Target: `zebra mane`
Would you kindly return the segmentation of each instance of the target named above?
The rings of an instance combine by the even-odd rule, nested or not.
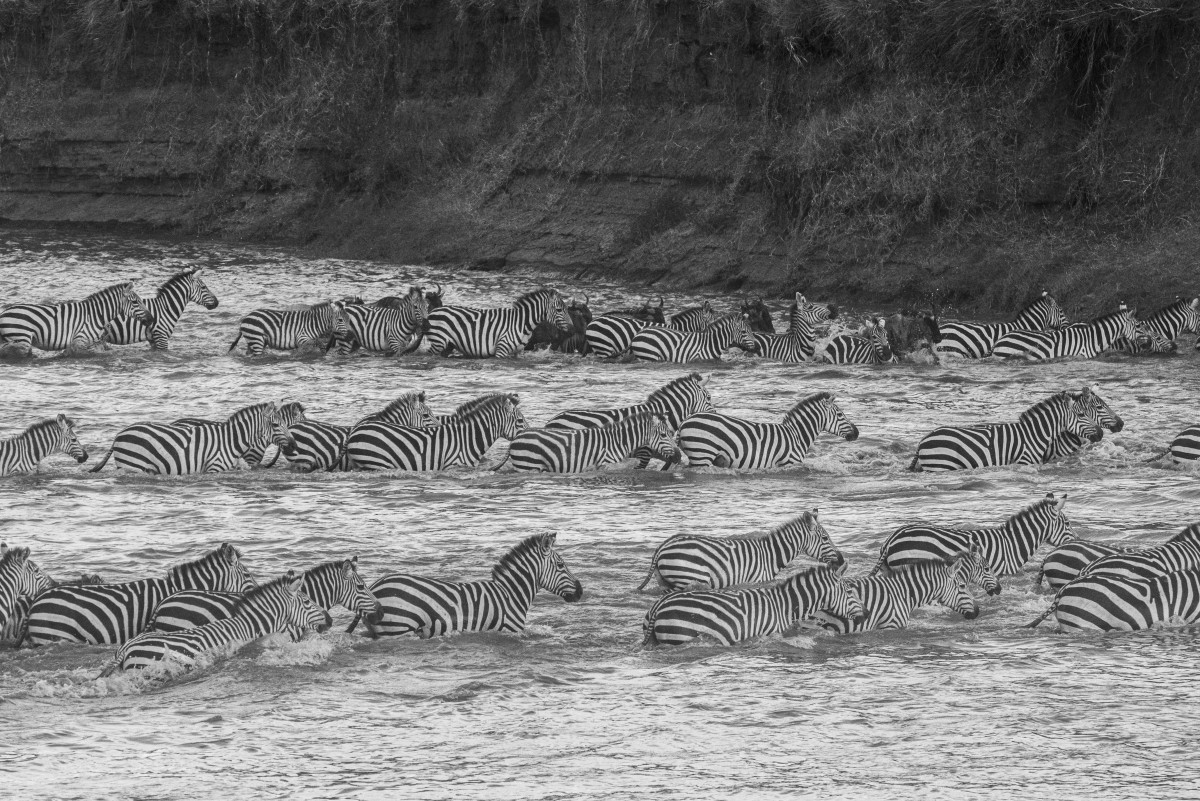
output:
[[[815,565],[806,565],[781,581],[775,586],[783,586],[816,573],[827,574],[837,579],[841,572],[836,568],[823,564],[817,564]]]
[[[624,428],[631,428],[646,423],[653,417],[657,417],[662,418],[662,413],[657,411],[647,410],[635,413],[621,419],[611,421],[601,426],[597,426],[589,430],[595,431],[620,429]],[[562,433],[577,434],[582,433],[590,429],[562,429]]]
[[[485,408],[489,408],[493,405],[497,405],[506,400],[512,400],[514,396],[507,393],[489,393],[461,404],[451,415],[451,417],[460,418],[473,414]]]
[[[90,299],[99,297],[125,289],[132,291],[133,287],[132,281],[126,281],[111,285],[90,294],[86,299]]]
[[[182,270],[176,273],[160,285],[157,291],[156,295],[160,295],[169,287],[177,283],[181,283],[195,274],[198,268],[193,266]]]
[[[772,528],[765,532],[754,532],[729,536],[725,539],[740,541],[757,541],[766,540],[776,535],[785,529],[802,521],[811,521],[814,517],[812,511],[805,510],[802,514],[792,518]]]
[[[1076,399],[1070,391],[1063,390],[1040,401],[1026,410],[1020,415],[1020,419],[1024,420],[1036,414],[1046,410],[1055,405],[1061,403],[1065,400],[1072,401]]]
[[[236,418],[241,419],[245,417],[249,417],[261,410],[265,410],[274,405],[270,402],[265,402],[254,404],[238,409],[224,421],[216,421],[217,423],[231,421]]]
[[[46,433],[54,433],[58,428],[59,423],[57,417],[45,419],[37,422],[27,427],[24,431],[17,435],[18,438],[24,438],[33,437],[39,434]],[[74,421],[70,418],[65,418],[69,426],[74,429]]]
[[[1024,521],[1043,510],[1048,506],[1056,505],[1058,501],[1054,498],[1049,496],[1036,502],[1014,514],[1004,524],[1004,528]]]
[[[509,550],[497,563],[493,568],[491,575],[493,580],[497,580],[512,570],[516,562],[531,552],[539,549],[546,534],[535,534],[524,539]]]
[[[17,547],[6,550],[0,558],[0,570],[19,560],[23,561],[27,561],[31,550],[27,547]]]
[[[325,574],[333,574],[340,575],[347,563],[354,565],[353,561],[349,559],[337,559],[322,563],[304,572],[303,576],[307,579],[310,576],[316,577]],[[357,573],[357,566],[353,568]]]
[[[882,574],[886,576],[902,576],[910,573],[926,571],[931,572],[936,569],[953,565],[960,555],[956,554],[946,559],[936,559],[922,560],[895,567],[885,565],[882,570]]]
[[[796,403],[788,413],[789,415],[794,414],[825,401],[833,400],[833,394],[827,391],[820,391],[807,396]]]
[[[1200,542],[1200,522],[1189,526],[1179,533],[1167,540],[1166,544],[1181,542]]]
[[[387,404],[382,410],[368,415],[358,422],[360,424],[379,420],[401,408],[411,408],[424,401],[425,391],[413,391],[404,394]]]
[[[514,306],[531,299],[540,299],[543,297],[548,297],[558,291],[556,289],[543,287],[526,293],[520,296],[517,300],[513,302]]]
[[[237,599],[232,611],[233,616],[239,614],[242,610],[255,604],[260,599],[269,595],[278,593],[280,588],[293,582],[297,577],[293,570],[278,578],[273,579],[250,590]]]
[[[672,390],[677,388],[686,382],[693,382],[699,385],[703,383],[703,378],[699,372],[693,372],[688,375],[674,379],[667,384],[651,393],[646,400],[649,404],[668,395]]]
[[[225,543],[199,558],[176,566],[168,570],[168,579],[174,579],[181,578],[184,571],[189,569],[206,567],[227,559],[231,552],[239,561],[242,555],[240,550],[228,543]]]

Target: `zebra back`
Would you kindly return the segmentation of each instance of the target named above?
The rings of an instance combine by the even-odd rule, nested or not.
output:
[[[651,411],[644,411],[603,426],[568,429],[564,428],[529,430],[515,437],[509,449],[509,456],[515,469],[522,470],[556,472],[580,472],[620,462],[645,449],[652,457],[661,459],[669,465],[680,460],[680,452],[676,443],[674,430],[661,415]]]
[[[833,610],[823,609],[814,617],[823,628],[843,633],[879,629],[899,629],[907,626],[913,610],[924,605],[939,604],[958,612],[966,619],[977,618],[979,607],[967,590],[973,569],[969,555],[959,555],[948,559],[914,563],[848,582],[861,601],[864,616],[857,622]]]
[[[1043,331],[1061,328],[1070,322],[1056,299],[1043,289],[1041,295],[1019,312],[1013,322],[1022,330]]]
[[[823,354],[824,361],[833,364],[881,364],[893,361],[893,355],[887,338],[886,321],[882,318],[867,320],[863,335],[844,335],[834,338],[827,346]]]
[[[667,326],[678,331],[697,333],[707,330],[718,318],[709,301],[705,300],[700,306],[687,308],[671,316]]]
[[[88,346],[100,340],[109,322],[121,316],[129,316],[148,323],[152,322],[152,315],[134,290],[131,282],[124,282],[101,289],[81,300],[52,304],[16,304],[0,310],[0,339],[16,345],[27,351],[33,347],[45,350],[61,350],[76,346]]]
[[[1101,557],[1093,561],[1080,570],[1078,578],[1106,575],[1137,581],[1147,581],[1170,572],[1200,569],[1200,522],[1189,526],[1163,544],[1136,551],[1116,553]]]
[[[763,357],[791,362],[802,362],[812,358],[815,351],[816,325],[837,317],[836,307],[809,303],[801,293],[797,292],[794,301],[789,309],[789,325],[788,332],[782,335],[755,333],[754,338],[756,342],[758,354]]]
[[[1200,459],[1200,426],[1194,426],[1186,429],[1178,434],[1172,441],[1169,447],[1168,452],[1174,460],[1182,462],[1190,462]]]
[[[436,423],[434,416],[426,401],[426,393],[422,391],[413,391],[405,394],[392,401],[380,411],[368,415],[359,420],[355,425],[360,425],[370,422],[384,422],[396,425],[414,428],[426,428],[433,427]]]
[[[545,429],[577,429],[607,425],[647,411],[658,412],[674,430],[678,428],[682,421],[694,415],[715,410],[707,386],[712,376],[704,376],[696,371],[672,381],[651,393],[644,403],[612,409],[586,410],[574,410],[558,413],[545,424]]]
[[[105,327],[101,340],[112,344],[126,345],[149,340],[151,349],[167,349],[170,337],[187,304],[193,302],[203,306],[208,310],[216,309],[219,301],[199,276],[200,267],[190,267],[175,274],[160,286],[154,298],[142,299],[152,318],[152,323],[125,315],[117,316]]]
[[[35,469],[42,460],[55,453],[62,452],[69,454],[79,463],[85,462],[89,456],[76,435],[74,421],[62,413],[55,417],[40,421],[30,426],[22,433],[14,437],[0,441],[0,476],[29,472]]]
[[[1116,545],[1084,540],[1072,540],[1059,545],[1045,557],[1034,583],[1039,586],[1044,578],[1051,590],[1057,590],[1076,578],[1085,567],[1097,559],[1114,554],[1135,552],[1141,549],[1136,547]]]
[[[1165,339],[1174,342],[1182,333],[1193,333],[1200,334],[1200,297],[1191,300],[1179,299],[1153,313],[1144,319],[1144,324]]]

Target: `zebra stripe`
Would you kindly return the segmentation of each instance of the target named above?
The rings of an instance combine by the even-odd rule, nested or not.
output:
[[[340,301],[326,301],[297,310],[258,309],[243,317],[239,325],[239,333],[228,349],[233,352],[241,338],[246,338],[246,355],[255,356],[263,355],[264,349],[289,350],[326,344],[333,334],[336,319],[344,304]]]
[[[704,360],[716,360],[727,350],[735,346],[751,353],[755,350],[756,344],[745,316],[734,312],[717,320],[703,332],[685,332],[658,326],[647,326],[636,333],[631,340],[630,349],[636,358],[645,361],[686,362]]]
[[[1190,300],[1180,299],[1156,311],[1141,321],[1149,329],[1169,342],[1173,342],[1185,333],[1200,334],[1200,297]]]
[[[789,632],[801,621],[820,609],[829,609],[840,615],[853,619],[862,617],[862,605],[835,569],[821,566],[806,569],[783,581],[764,588],[670,593],[657,600],[647,613],[643,622],[644,646],[661,644],[682,645],[703,637],[724,645],[732,645],[753,638]]]
[[[236,469],[248,453],[265,440],[277,442],[286,450],[294,449],[291,438],[282,424],[275,404],[267,402],[246,407],[237,411],[224,422],[180,425],[151,423],[142,423],[127,427],[118,433],[109,452],[90,472],[99,472],[113,455],[117,468],[126,467],[160,475],[180,475],[217,472]]]
[[[793,465],[802,463],[819,432],[826,431],[853,442],[859,436],[858,428],[847,419],[831,393],[819,392],[802,399],[785,414],[781,423],[757,423],[713,412],[696,415],[684,421],[680,429],[680,446],[692,466],[713,466],[743,469],[757,469]]]
[[[753,337],[755,341],[758,353],[761,357],[790,363],[799,363],[811,360],[815,352],[816,326],[835,318],[837,314],[835,307],[809,303],[801,293],[797,292],[793,303],[789,309],[789,330],[784,334],[753,333]]]
[[[511,440],[528,427],[518,407],[516,395],[501,395],[492,397],[458,422],[451,422],[429,429],[412,429],[381,422],[373,422],[357,426],[347,438],[346,451],[351,469],[376,470],[440,471],[458,465],[474,467],[499,437]]]
[[[427,321],[427,338],[432,354],[446,356],[456,349],[467,358],[517,357],[539,323],[549,322],[562,331],[570,330],[570,323],[562,296],[555,289],[540,289],[522,296],[507,308],[480,309],[456,306],[443,306],[430,312]]]
[[[977,542],[987,566],[998,576],[1015,575],[1038,548],[1046,542],[1056,547],[1073,538],[1069,522],[1064,513],[1066,494],[1057,500],[1051,492],[1046,497],[1008,518],[998,527],[963,529],[916,524],[897,528],[881,546],[879,559],[871,574],[875,575],[886,568],[894,568],[921,561],[945,560],[972,548]]]
[[[932,347],[937,358],[948,355],[969,358],[982,358],[991,355],[998,340],[1016,331],[1045,331],[1067,325],[1068,321],[1062,309],[1054,298],[1044,291],[1041,295],[1019,313],[1012,323],[992,324],[966,323],[941,323],[939,327],[941,340]]]
[[[856,594],[862,605],[864,617],[856,621],[834,612],[820,610],[813,619],[826,630],[843,633],[906,628],[915,609],[926,605],[939,604],[959,613],[968,620],[978,617],[979,607],[968,591],[968,585],[996,586],[998,592],[999,582],[975,549],[950,559],[919,562],[847,582],[848,587]]]
[[[58,452],[67,453],[79,463],[85,462],[90,456],[77,438],[74,428],[75,422],[64,414],[32,424],[24,432],[8,439],[0,440],[0,476],[29,473],[37,471],[42,460]]]
[[[1083,569],[1099,558],[1116,554],[1137,552],[1140,548],[1129,546],[1122,546],[1084,540],[1071,540],[1057,547],[1045,557],[1034,583],[1039,586],[1044,578],[1051,589],[1056,591],[1079,576]]]
[[[1182,462],[1200,459],[1200,426],[1194,426],[1186,429],[1174,438],[1169,447],[1169,453],[1174,460]]]
[[[1121,552],[1101,557],[1093,561],[1081,570],[1079,578],[1102,575],[1113,575],[1130,580],[1145,581],[1174,571],[1200,569],[1200,523],[1191,525],[1162,544],[1130,552]]]
[[[192,301],[210,311],[218,307],[218,300],[200,278],[198,267],[192,267],[177,273],[160,286],[154,298],[141,299],[153,319],[149,323],[131,316],[119,316],[107,324],[101,337],[103,342],[119,345],[127,345],[149,341],[151,350],[166,350],[169,346],[169,339],[187,304]]]
[[[451,633],[487,631],[520,632],[524,630],[529,609],[539,589],[545,589],[572,603],[582,599],[583,588],[554,547],[556,538],[555,533],[545,533],[525,538],[500,559],[493,569],[490,579],[466,582],[451,582],[398,573],[384,576],[372,584],[371,589],[380,602],[382,610],[376,629],[379,635],[398,635],[415,632],[421,638]]]
[[[1032,360],[1042,360],[1070,357],[1092,358],[1104,351],[1114,348],[1118,340],[1136,341],[1139,335],[1139,325],[1131,311],[1123,306],[1118,312],[1097,318],[1088,323],[1075,325],[1048,332],[1019,331],[1008,334],[997,341],[993,350],[993,355],[1008,358],[1022,357]]]
[[[845,565],[844,556],[833,544],[828,533],[818,520],[818,510],[814,508],[762,534],[723,537],[683,534],[670,537],[658,547],[652,557],[649,572],[637,590],[642,591],[652,580],[659,587],[669,591],[682,590],[717,589],[772,580],[801,553],[835,568]]]
[[[867,321],[863,335],[842,335],[831,340],[822,354],[822,361],[832,364],[882,364],[896,361],[888,342],[885,318]]]
[[[586,472],[633,458],[637,452],[645,450],[669,464],[680,461],[680,452],[675,442],[674,430],[661,415],[651,412],[643,412],[606,426],[577,429],[538,429],[526,431],[513,438],[508,452],[515,470],[560,473]]]
[[[706,331],[719,319],[719,315],[713,309],[709,301],[705,300],[700,306],[687,308],[671,316],[668,323],[668,327],[674,330],[683,332],[698,333]]]
[[[98,291],[82,300],[51,304],[18,304],[6,307],[0,314],[0,340],[16,346],[24,355],[30,355],[32,347],[46,351],[83,348],[99,342],[108,323],[120,317],[129,316],[147,322],[152,322],[150,312],[134,290],[131,282],[123,282]]]
[[[338,605],[365,618],[371,627],[380,611],[379,602],[366,587],[359,573],[356,556],[350,559],[326,562],[302,574],[301,589],[317,608],[327,611]],[[244,594],[191,590],[176,593],[165,599],[154,611],[148,631],[169,632],[189,630],[233,616]],[[295,640],[299,632],[292,632]]]
[[[523,349],[529,351],[548,348],[555,352],[588,354],[589,350],[585,334],[586,329],[593,319],[588,303],[588,296],[584,295],[584,301],[580,302],[573,298],[566,308],[570,321],[569,331],[561,331],[553,324],[549,322],[540,323],[534,330]]]
[[[4,543],[0,543],[0,633],[10,630],[10,621],[15,617],[23,617],[27,612],[29,600],[53,586],[53,582],[29,557],[31,550],[27,547],[10,548]]]
[[[617,314],[605,314],[589,323],[585,331],[585,340],[590,353],[601,358],[615,357],[627,351],[635,335],[645,328],[649,327],[651,323],[639,318]]]
[[[1091,576],[1077,580],[1063,588],[1052,610],[1061,629],[1112,631],[1129,631],[1144,630],[1163,625],[1192,625],[1200,621],[1200,571],[1193,569],[1166,573],[1146,581],[1135,581],[1113,575]]]
[[[290,402],[278,407],[279,429],[273,429],[269,437],[254,444],[241,455],[250,468],[256,468],[262,465],[265,452],[272,443],[279,449],[276,455],[266,467],[270,467],[278,457],[279,453],[295,454],[294,439],[290,437],[290,427],[306,419],[304,406],[298,402]],[[172,421],[172,426],[188,426],[219,425],[221,421],[198,418],[182,418]],[[281,432],[288,432],[288,436],[282,436]]]
[[[1123,421],[1100,396],[1095,388],[1091,388],[1090,393],[1071,393],[1071,397],[1080,404],[1085,418],[1093,419],[1101,427],[1115,433],[1123,430]],[[1082,437],[1064,430],[1054,438],[1042,460],[1046,463],[1071,455],[1083,449],[1087,441]]]
[[[1023,412],[1017,423],[992,423],[963,427],[940,427],[923,437],[909,466],[911,471],[967,470],[1014,464],[1041,464],[1058,450],[1066,448],[1073,440],[1064,439],[1060,446],[1054,442],[1063,433],[1097,442],[1103,437],[1089,387],[1078,395],[1063,391],[1043,400]]]
[[[200,655],[218,649],[229,649],[235,652],[245,645],[266,635],[295,629],[325,631],[332,623],[327,612],[317,608],[302,590],[303,579],[290,570],[285,576],[248,592],[240,601],[232,617],[189,630],[171,633],[146,633],[132,639],[117,650],[113,661],[100,675],[104,677],[121,670],[142,669],[169,662],[171,667],[192,667]]]
[[[311,472],[318,469],[331,470],[349,470],[349,464],[345,449],[348,436],[355,426],[377,421],[413,428],[429,428],[435,424],[432,413],[426,403],[425,392],[408,393],[391,402],[384,409],[363,418],[353,425],[345,426],[309,420],[289,425],[288,430],[295,444],[294,453],[285,454],[291,469],[303,472]]]
[[[348,304],[342,307],[334,321],[333,335],[326,350],[336,344],[339,354],[346,355],[360,348],[393,356],[398,356],[415,349],[414,337],[420,330],[429,313],[429,307],[422,288],[412,287],[407,294],[397,303],[382,307],[374,305]]]
[[[37,597],[30,609],[22,639],[34,646],[59,641],[69,641],[93,644],[113,644],[127,641],[145,629],[155,608],[168,596],[183,589],[203,589],[226,592],[243,592],[257,586],[243,564],[239,550],[226,543],[201,558],[172,568],[165,579],[147,579],[125,583],[54,587]]]

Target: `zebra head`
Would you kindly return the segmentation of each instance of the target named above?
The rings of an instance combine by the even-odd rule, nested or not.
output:
[[[405,297],[409,304],[414,321],[418,325],[424,321],[428,316],[431,305],[424,291],[418,286],[412,286]]]
[[[116,311],[121,315],[139,320],[149,327],[154,324],[154,317],[143,301],[134,290],[132,282],[125,282],[117,286],[116,305]]]
[[[661,459],[668,465],[686,460],[679,447],[677,440],[677,434],[665,417],[659,414],[650,414],[649,419],[649,430],[646,444],[657,458]]]
[[[36,596],[54,584],[39,567],[29,559],[30,550],[28,547],[10,548],[4,543],[0,543],[0,629],[2,629],[15,608],[18,598],[22,596]]]
[[[75,421],[64,414],[58,414],[54,421],[57,427],[57,438],[54,444],[54,448],[67,453],[79,463],[87,462],[89,455],[78,439],[75,430]]]
[[[956,564],[955,569],[963,573],[963,577],[967,584],[981,587],[990,595],[997,595],[1001,593],[1002,588],[998,577],[990,565],[984,553],[982,545],[977,538],[971,537],[969,550],[955,556]]]
[[[411,428],[429,428],[438,425],[437,420],[426,402],[426,395],[424,391],[416,391],[407,393],[390,402],[383,410],[369,415],[358,421],[357,425],[369,422],[384,422]]]
[[[201,305],[208,310],[216,309],[219,303],[217,298],[199,276],[200,268],[195,267],[183,272],[186,276],[187,300]]]
[[[1004,528],[1010,530],[1032,530],[1034,539],[1038,544],[1047,543],[1055,547],[1062,545],[1074,538],[1069,520],[1065,516],[1064,509],[1067,497],[1065,493],[1059,498],[1055,498],[1054,493],[1047,493],[1044,499],[1023,510],[1004,523]]]
[[[540,589],[545,589],[558,595],[570,603],[579,601],[583,594],[581,583],[571,572],[560,555],[555,549],[556,534],[552,531],[526,538],[504,556],[493,570],[493,579],[498,581],[517,580],[522,582],[531,579],[533,584],[529,598]]]
[[[1152,353],[1172,353],[1177,351],[1178,345],[1173,339],[1169,339],[1162,333],[1145,321],[1141,320],[1135,320],[1137,335],[1134,341],[1134,352],[1145,351]]]
[[[797,292],[790,312],[794,315],[799,315],[802,320],[814,326],[837,318],[838,314],[836,306],[810,303],[801,292]]]
[[[933,600],[960,613],[967,620],[978,618],[979,607],[969,592],[967,584],[970,579],[970,567],[960,554],[934,564],[934,572],[931,577],[933,584]],[[920,569],[919,563],[906,569]]]
[[[346,311],[347,304],[342,299],[333,303],[333,314],[331,322],[331,335],[328,343],[325,349],[327,353],[338,340],[345,341],[350,339],[351,333]]]
[[[378,599],[369,591],[357,570],[357,554],[350,559],[328,562],[304,573],[304,586],[306,594],[316,603],[327,608],[334,605],[340,605],[348,610],[360,614],[371,624],[381,612],[381,605]]]
[[[548,322],[561,332],[568,333],[572,330],[571,320],[565,303],[560,293],[555,289],[541,289],[527,294],[516,301],[515,306],[522,306],[531,307],[533,312],[532,319],[534,323]]]
[[[804,421],[813,426],[819,431],[825,431],[842,437],[848,441],[855,441],[859,435],[859,429],[847,419],[842,409],[838,406],[834,394],[827,392],[818,392],[803,398],[785,415],[784,421],[799,424]]]
[[[275,409],[271,419],[270,435],[270,441],[277,445],[284,454],[290,456],[295,455],[296,451],[295,441],[289,429],[295,424],[306,420],[305,410],[302,404],[298,402],[289,402]]]
[[[241,561],[240,551],[228,542],[197,560],[177,566],[168,571],[168,584],[174,588],[205,589],[218,592],[243,593],[255,589],[258,585]]]
[[[1180,333],[1188,332],[1200,334],[1200,297],[1192,299],[1190,302],[1184,301],[1180,301],[1181,324]]]
[[[865,334],[870,344],[877,363],[888,363],[893,361],[893,353],[889,343],[885,319],[881,317],[868,320]]]
[[[809,567],[783,581],[781,588],[788,602],[790,614],[795,622],[804,619],[821,610],[826,610],[840,617],[857,623],[863,619],[864,611],[858,595],[842,578],[840,570],[826,566]]]
[[[833,543],[829,534],[819,520],[817,508],[813,508],[779,527],[772,534],[778,533],[788,535],[795,538],[797,551],[816,559],[835,569],[845,567],[845,557]]]
[[[276,631],[282,631],[294,628],[304,631],[309,630],[324,632],[332,625],[332,620],[327,611],[318,607],[304,590],[305,577],[290,570],[283,577],[271,581],[246,593],[235,607],[234,615],[251,616],[270,623],[270,628]]]
[[[503,396],[507,401],[501,405],[500,428],[498,436],[505,439],[511,440],[530,427],[519,408],[519,397],[513,394]]]
[[[760,295],[753,300],[746,299],[742,301],[741,313],[748,318],[751,329],[758,332],[775,333],[775,329],[770,311]]]
[[[1068,393],[1065,394],[1068,401],[1063,422],[1063,429],[1069,433],[1094,443],[1100,441],[1103,437],[1103,431],[1097,409],[1090,402],[1091,391],[1086,389],[1085,394],[1076,399]]]
[[[1060,328],[1068,325],[1069,321],[1062,308],[1053,296],[1044,289],[1040,296],[1016,317],[1015,322],[1028,330],[1051,330]]]
[[[1085,387],[1075,399],[1086,409],[1089,416],[1094,417],[1098,425],[1114,433],[1123,431],[1123,420],[1113,412],[1106,402],[1099,395],[1096,387]]]
[[[736,347],[748,352],[755,352],[758,346],[751,330],[747,316],[739,313],[731,313],[718,319],[708,328],[708,332],[715,338],[718,346],[724,349],[732,347]]]

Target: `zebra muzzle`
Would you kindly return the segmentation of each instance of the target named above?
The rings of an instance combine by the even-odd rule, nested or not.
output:
[[[317,631],[320,633],[327,631],[332,627],[332,618],[326,610],[324,613],[324,619],[322,623],[317,626]]]
[[[977,618],[979,614],[979,608],[977,605],[973,605],[970,609],[963,611],[962,614],[964,618],[969,620],[973,620]]]
[[[569,603],[577,602],[582,599],[583,595],[582,585],[577,579],[572,588],[561,596],[563,600]]]

